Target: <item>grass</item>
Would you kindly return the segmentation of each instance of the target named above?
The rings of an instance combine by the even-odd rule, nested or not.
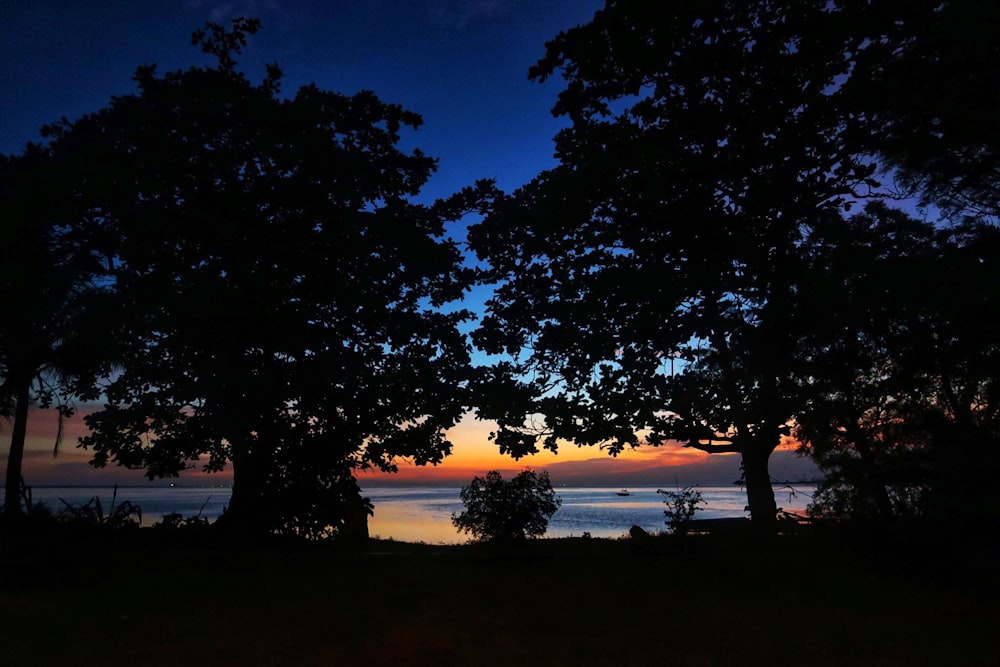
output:
[[[765,544],[707,538],[657,538],[643,547],[625,540],[559,539],[505,547],[474,545],[445,547],[374,541],[362,548],[224,545],[175,541],[145,530],[126,536],[36,540],[6,550],[0,584],[0,648],[4,665],[394,665],[745,665],[749,664],[878,665],[996,664],[1000,658],[998,581],[992,570],[996,550],[929,539],[878,544],[827,536],[789,538]]]

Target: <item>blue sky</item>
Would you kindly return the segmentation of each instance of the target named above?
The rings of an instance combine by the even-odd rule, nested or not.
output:
[[[112,95],[133,92],[132,74],[138,64],[156,63],[162,72],[207,62],[190,41],[190,33],[208,21],[226,22],[237,16],[258,16],[264,25],[239,60],[245,71],[258,81],[266,63],[277,62],[285,71],[284,93],[290,94],[307,82],[348,95],[364,88],[424,116],[425,125],[404,142],[440,159],[439,170],[423,193],[429,199],[449,194],[479,178],[496,178],[501,187],[512,190],[552,164],[552,138],[562,123],[549,114],[561,82],[532,83],[526,70],[544,54],[544,44],[560,31],[588,21],[603,3],[596,0],[374,0],[297,2],[290,0],[176,0],[168,2],[49,0],[4,0],[0,10],[0,153],[18,153],[28,140],[37,140],[39,126],[65,116],[71,120],[106,105]]]

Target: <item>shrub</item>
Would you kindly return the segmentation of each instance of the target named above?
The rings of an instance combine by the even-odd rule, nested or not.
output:
[[[536,473],[527,469],[508,481],[503,479],[499,471],[494,470],[487,473],[485,478],[475,477],[469,486],[462,487],[460,496],[466,510],[452,517],[452,522],[460,532],[470,533],[476,541],[511,541],[542,536],[546,531],[549,520],[562,503],[554,491],[546,472]]]
[[[673,533],[682,533],[686,531],[688,525],[703,502],[701,492],[693,487],[687,486],[674,491],[660,489],[656,491],[663,496],[663,500],[667,507],[664,513],[666,517],[666,523]]]
[[[128,501],[117,503],[118,484],[115,484],[110,508],[105,512],[99,497],[95,495],[88,503],[77,505],[60,499],[64,506],[57,516],[59,522],[67,525],[85,528],[102,528],[111,529],[136,528],[141,525],[142,517],[141,508]]]

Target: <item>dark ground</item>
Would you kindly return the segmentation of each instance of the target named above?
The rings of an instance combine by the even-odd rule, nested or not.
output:
[[[622,540],[560,539],[503,547],[479,545],[445,547],[374,541],[363,546],[237,545],[220,543],[206,533],[171,533],[140,530],[126,535],[35,535],[2,544],[0,583],[0,656],[5,667],[60,665],[741,665],[1000,665],[1000,611],[996,545],[955,535],[867,536],[839,533],[784,537],[764,543],[721,537],[655,538],[645,544]]]

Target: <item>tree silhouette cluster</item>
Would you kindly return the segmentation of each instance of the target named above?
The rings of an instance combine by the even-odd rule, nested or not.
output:
[[[236,56],[260,24],[250,18],[196,32],[193,39],[216,63],[161,75],[150,65],[136,70],[137,91],[85,117],[45,128],[46,142],[0,162],[0,192],[7,221],[0,291],[0,410],[14,422],[5,507],[16,513],[28,403],[103,396],[106,407],[86,417],[94,463],[144,468],[151,477],[176,475],[197,463],[210,472],[232,464],[235,489],[225,522],[240,528],[314,536],[334,534],[363,506],[354,475],[361,468],[393,470],[399,457],[434,465],[451,451],[444,433],[468,409],[499,424],[493,437],[501,451],[518,457],[565,443],[606,447],[612,455],[632,446],[676,441],[708,453],[739,453],[753,524],[772,530],[777,512],[767,463],[773,451],[792,435],[826,473],[814,510],[827,515],[886,519],[903,515],[998,519],[992,473],[1000,462],[1000,377],[998,193],[1000,189],[999,9],[990,3],[759,0],[678,4],[609,0],[590,23],[558,34],[529,76],[566,81],[553,112],[570,122],[556,137],[557,165],[511,194],[483,182],[431,207],[411,203],[436,165],[431,157],[397,148],[402,128],[417,128],[421,118],[366,91],[350,97],[307,85],[286,98],[276,64],[255,84],[237,68]],[[476,281],[497,286],[471,342],[504,361],[471,369],[468,343],[457,327],[472,314],[444,307]],[[467,238],[485,268],[473,276],[442,225],[475,209],[484,214]]]

